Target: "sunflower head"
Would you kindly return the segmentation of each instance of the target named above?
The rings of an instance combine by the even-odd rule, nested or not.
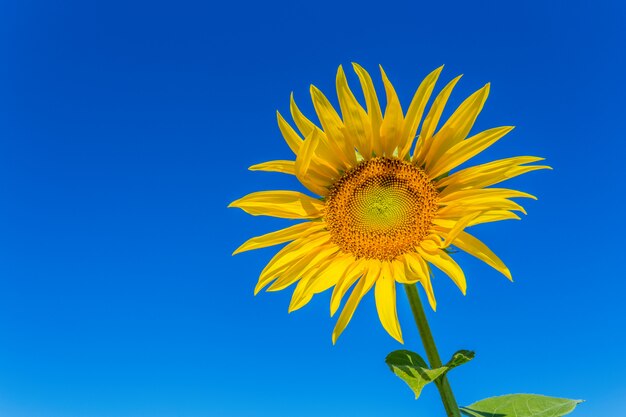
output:
[[[519,218],[516,212],[526,212],[513,198],[534,196],[520,191],[492,186],[507,179],[549,166],[531,164],[543,159],[536,157],[512,157],[458,170],[459,166],[487,148],[509,132],[513,127],[499,127],[469,135],[489,93],[489,83],[467,98],[443,124],[440,119],[448,98],[460,77],[454,78],[437,94],[425,115],[425,111],[442,68],[436,69],[422,81],[406,111],[402,109],[394,88],[381,67],[387,107],[382,111],[371,76],[359,65],[353,64],[364,95],[365,107],[357,100],[349,87],[341,65],[337,73],[336,86],[340,112],[335,109],[321,91],[311,86],[311,96],[319,123],[314,123],[300,112],[292,96],[290,109],[297,131],[278,113],[279,130],[296,157],[292,160],[277,160],[254,165],[251,170],[282,172],[296,177],[315,197],[295,191],[265,191],[252,193],[230,204],[251,214],[305,220],[299,224],[246,241],[234,253],[290,242],[269,261],[261,273],[256,289],[281,290],[296,283],[289,309],[293,311],[308,303],[313,295],[332,288],[331,316],[338,310],[346,293],[351,289],[333,332],[333,344],[346,327],[362,297],[373,287],[381,323],[391,336],[403,342],[396,307],[396,283],[421,283],[434,310],[436,302],[431,282],[432,266],[443,270],[465,295],[466,283],[463,271],[448,253],[450,244],[474,256],[511,278],[508,268],[485,244],[466,231],[468,227],[483,223]]]

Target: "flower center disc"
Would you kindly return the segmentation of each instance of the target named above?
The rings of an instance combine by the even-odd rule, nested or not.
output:
[[[437,209],[437,191],[423,170],[408,162],[384,157],[378,157],[361,163],[345,173],[333,186],[327,198],[325,220],[331,233],[331,240],[343,250],[359,258],[390,260],[412,249],[427,236]]]

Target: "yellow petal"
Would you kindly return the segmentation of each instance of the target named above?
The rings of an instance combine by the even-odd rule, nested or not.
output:
[[[288,314],[301,308],[310,302],[312,298],[313,294],[305,294],[305,290],[307,286],[309,286],[310,281],[310,277],[304,275],[298,282],[294,290],[288,309]]]
[[[366,278],[361,278],[353,290],[348,300],[341,313],[333,331],[332,336],[332,343],[335,344],[338,338],[341,334],[351,319],[363,295],[363,290],[366,282]]]
[[[426,105],[433,91],[436,82],[443,68],[443,65],[429,74],[422,82],[418,88],[411,102],[404,121],[402,132],[400,136],[399,151],[398,158],[402,160],[407,155],[416,136],[416,132],[422,117]]]
[[[313,104],[324,131],[328,140],[328,146],[336,152],[341,158],[342,168],[355,165],[356,161],[356,155],[354,151],[354,147],[346,142],[343,133],[344,128],[342,120],[328,100],[320,90],[311,84],[310,90]]]
[[[299,239],[291,242],[277,252],[267,264],[261,272],[255,291],[255,295],[266,285],[274,279],[281,272],[287,269],[293,262],[297,261],[297,256],[300,254],[299,249],[308,244],[311,239]],[[328,240],[331,235],[328,233],[322,233],[315,236],[313,239],[318,238]]]
[[[280,244],[307,236],[317,231],[323,230],[327,225],[323,222],[304,222],[270,233],[249,239],[233,252],[233,255],[246,251],[267,247]]]
[[[407,253],[404,258],[405,268],[411,272],[421,284],[425,291],[430,305],[433,310],[436,311],[436,301],[430,277],[431,274],[428,265],[418,253]]]
[[[420,242],[420,246],[426,250],[434,252],[438,251],[442,246],[442,243],[440,238],[431,235],[426,238]]]
[[[325,185],[329,183],[330,179],[336,179],[339,175],[339,170],[345,163],[336,148],[331,148],[326,136],[324,132],[315,126],[313,126],[307,135],[298,153],[295,164],[296,175],[299,171],[305,171],[307,176],[314,176],[313,180],[324,178],[322,182],[317,181],[319,185]]]
[[[282,269],[274,274],[273,281],[266,291],[271,292],[282,290],[298,280],[307,272],[314,267],[312,260],[315,257],[323,250],[328,251],[333,247],[331,245],[315,246],[308,244],[306,250],[299,250],[299,256],[290,263],[287,267]]]
[[[503,274],[512,281],[511,273],[504,263],[482,242],[473,236],[465,232],[461,232],[454,242],[455,246],[473,256],[481,260]]]
[[[493,188],[475,190],[471,189],[454,192],[441,199],[440,203],[443,207],[438,210],[438,217],[443,218],[451,218],[457,216],[464,217],[470,215],[475,212],[482,212],[498,210],[517,210],[526,213],[522,206],[508,199],[509,198],[537,198],[527,193],[516,190]]]
[[[314,272],[300,281],[296,287],[289,308],[289,313],[303,307],[311,300],[314,294],[320,293],[336,285],[339,280],[345,273],[347,269],[355,260],[351,255],[338,255],[324,263]]]
[[[513,129],[512,125],[486,130],[470,138],[455,145],[446,151],[428,171],[431,178],[435,178],[447,172],[468,160],[490,146]]]
[[[356,262],[355,258],[350,254],[339,253],[336,257],[326,264],[312,277],[311,290],[316,294],[327,290],[336,285],[343,276],[345,276],[348,271]]]
[[[438,211],[437,216],[441,218],[460,218],[472,212],[481,211],[487,212],[488,211],[499,211],[503,210],[512,211],[518,211],[526,214],[526,210],[519,204],[513,201],[505,199],[499,199],[481,203],[471,203],[466,200],[462,200],[449,203],[445,207],[441,207]]]
[[[412,158],[413,162],[417,162],[420,166],[424,164],[425,157],[432,141],[432,137],[435,131],[448,99],[454,87],[461,77],[460,75],[448,83],[437,96],[430,109],[425,119],[422,127],[420,131],[420,138],[418,141]]]
[[[394,152],[400,141],[400,136],[402,132],[403,120],[403,112],[398,98],[394,88],[383,69],[381,65],[380,68],[386,94],[387,103],[380,131],[381,140],[384,153],[389,157],[393,156]]]
[[[367,71],[357,64],[353,62],[353,67],[360,81],[366,102],[366,105],[372,132],[372,148],[376,155],[381,156],[383,151],[380,136],[380,128],[382,124],[382,114],[376,92],[371,78]],[[363,155],[369,160],[370,155]]]
[[[325,259],[332,256],[340,250],[335,244],[327,244],[329,245],[315,247],[302,254],[301,259],[293,264],[289,269],[282,273],[278,279],[268,287],[267,291],[279,291],[285,289],[311,270],[317,268],[320,263]]]
[[[331,296],[330,307],[330,312],[331,318],[336,313],[345,294],[352,285],[363,275],[367,262],[361,259],[355,261],[355,263],[347,267],[345,273],[340,278],[334,288]]]
[[[472,189],[462,190],[450,193],[445,196],[440,198],[439,201],[442,205],[449,203],[468,203],[472,204],[477,203],[488,202],[495,199],[510,198],[527,198],[536,199],[536,197],[530,194],[516,190],[501,188],[485,188],[483,189]]]
[[[476,211],[476,217],[468,223],[468,227],[480,224],[504,220],[509,220],[511,219],[520,220],[520,217],[514,213],[506,210],[489,210],[487,211]],[[446,217],[439,215],[437,219],[433,219],[433,225],[440,226],[448,230],[452,229],[457,222],[465,216],[460,216]]]
[[[342,114],[346,136],[350,138],[350,142],[356,147],[361,154],[371,156],[372,150],[371,138],[372,136],[371,126],[366,112],[358,102],[349,87],[342,66],[339,66],[336,79],[336,88]]]
[[[377,311],[382,325],[389,334],[395,339],[401,343],[403,343],[402,333],[398,319],[396,304],[396,287],[395,281],[391,276],[388,263],[384,263],[383,268],[383,272],[377,280],[375,287],[375,299]]]
[[[303,137],[308,136],[312,130],[317,128],[317,126],[302,114],[295,102],[293,92],[290,97],[290,111],[293,119],[301,133]]]
[[[459,179],[469,176],[471,177],[478,173],[483,173],[496,172],[502,169],[508,169],[512,167],[536,162],[544,160],[544,158],[533,156],[518,156],[516,157],[511,157],[492,161],[482,164],[469,167],[456,172],[438,181],[438,186],[446,186],[455,182]]]
[[[254,291],[255,296],[264,287],[297,262],[304,256],[316,248],[329,242],[330,236],[329,232],[324,231],[315,233],[303,239],[299,239],[292,242],[287,245],[276,254],[264,268],[261,273]]]
[[[414,276],[411,271],[407,270],[403,256],[402,254],[401,256],[397,258],[391,262],[391,270],[392,278],[396,281],[403,284],[410,284],[414,283],[418,281],[418,277]]]
[[[258,171],[277,172],[295,175],[295,161],[287,160],[275,160],[253,165],[249,167],[249,170],[254,171]]]
[[[286,142],[294,154],[298,154],[301,145],[303,141],[302,139],[289,124],[285,120],[277,110],[277,117],[279,128]]]
[[[480,186],[482,187],[495,184],[502,181],[510,179],[523,174],[537,170],[547,169],[550,170],[554,169],[550,166],[544,165],[534,165],[530,166],[520,166],[514,167],[508,170],[502,175],[502,179],[500,179],[496,182],[493,182],[493,179],[489,181],[482,182]]]
[[[469,224],[472,221],[479,216],[479,212],[475,213],[471,213],[465,216],[455,223],[454,225],[447,234],[444,239],[445,239],[444,243],[443,248],[447,248],[451,243],[453,243],[458,234],[464,230]]]
[[[426,157],[427,167],[432,166],[445,151],[464,140],[470,131],[487,98],[491,86],[488,84],[476,92],[466,99],[455,111],[433,138],[430,148]]]
[[[427,264],[421,256],[416,252],[410,252],[404,255],[405,264],[407,268],[411,273],[414,278],[414,281],[418,281],[423,279],[429,276],[430,272]]]
[[[426,292],[429,303],[433,311],[436,311],[437,305],[436,300],[434,295],[434,291],[432,286],[432,282],[430,276],[428,276],[424,279],[419,281],[425,291]]]
[[[263,215],[283,218],[298,219],[307,219],[320,218],[324,207],[324,203],[318,200],[301,193],[293,191],[262,191],[249,194],[231,203],[228,207],[237,207],[252,215]]]
[[[466,292],[466,280],[463,271],[457,263],[447,254],[442,249],[435,252],[431,252],[417,248],[418,252],[425,260],[438,268],[448,275],[465,296]]]
[[[332,178],[340,174],[329,170],[317,164],[316,151],[321,145],[320,135],[318,130],[314,129],[307,137],[297,156],[295,163],[295,173],[300,182],[311,191],[321,196],[325,196],[328,191],[328,186],[333,182]],[[315,173],[324,170],[326,175],[320,175]]]
[[[521,166],[525,164],[543,160],[544,158],[525,156],[502,159],[479,165],[466,168],[437,181],[437,188],[445,188],[439,195],[444,195],[456,190],[467,188],[483,188],[531,171],[539,169],[552,169],[547,166]]]
[[[361,299],[371,288],[378,278],[380,271],[380,266],[379,262],[371,261],[369,265],[366,275],[362,277],[354,288],[338,319],[332,334],[332,341],[334,345],[338,338],[347,326],[353,315]]]
[[[472,226],[474,225],[505,220],[520,220],[519,216],[512,212],[504,210],[493,210],[489,211],[483,212],[473,220],[472,220],[468,226]]]
[[[336,134],[343,129],[343,123],[336,111],[322,92],[318,88],[311,84],[310,88],[310,92],[313,104],[323,129],[326,133],[328,135],[332,137],[335,136],[332,133]]]

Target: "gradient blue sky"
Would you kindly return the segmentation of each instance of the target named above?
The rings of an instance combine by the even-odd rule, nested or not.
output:
[[[384,366],[385,354],[400,347],[379,325],[372,297],[365,299],[337,346],[332,347],[327,293],[300,311],[287,315],[290,291],[252,296],[256,277],[275,249],[231,257],[231,252],[247,238],[289,224],[282,220],[252,217],[226,206],[230,201],[252,191],[298,187],[293,177],[246,171],[250,164],[291,156],[275,125],[275,109],[287,112],[290,91],[309,115],[308,86],[313,82],[332,98],[336,66],[356,61],[374,73],[382,63],[405,104],[424,75],[444,63],[443,81],[465,73],[450,102],[455,104],[490,80],[493,90],[476,128],[513,124],[518,127],[477,161],[524,154],[545,155],[555,171],[532,173],[509,184],[540,196],[527,204],[529,215],[521,221],[481,226],[474,231],[510,265],[516,281],[512,284],[488,267],[466,256],[458,256],[468,275],[468,295],[464,298],[449,280],[439,274],[434,281],[440,309],[428,315],[444,358],[460,348],[477,350],[477,359],[452,373],[451,381],[461,405],[496,394],[531,392],[588,400],[572,416],[626,416],[625,306],[624,253],[624,170],[626,103],[626,7],[623,2],[403,2],[227,3],[191,2],[69,2],[22,0],[0,3],[0,415],[9,417],[270,416],[443,416],[436,390],[430,386],[419,401]],[[399,309],[407,348],[423,352],[402,292]]]

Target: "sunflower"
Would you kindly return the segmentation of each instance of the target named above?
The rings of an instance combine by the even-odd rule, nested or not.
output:
[[[421,82],[405,114],[395,91],[384,70],[380,68],[386,96],[386,107],[383,113],[370,75],[359,65],[353,64],[364,95],[365,110],[350,90],[342,66],[337,71],[336,86],[341,116],[320,90],[312,85],[310,91],[319,126],[303,115],[291,95],[290,111],[299,133],[277,112],[278,126],[285,140],[295,155],[295,160],[275,160],[251,166],[249,170],[279,172],[293,175],[317,198],[297,191],[264,191],[252,193],[231,203],[228,207],[237,207],[252,215],[264,215],[305,221],[281,230],[249,239],[233,254],[289,242],[269,262],[260,274],[255,294],[269,285],[267,291],[279,291],[297,282],[289,308],[290,312],[305,306],[314,295],[333,288],[330,304],[331,317],[337,312],[345,295],[352,288],[331,335],[334,344],[350,321],[361,299],[374,287],[376,308],[382,325],[394,339],[403,342],[396,307],[396,283],[411,284],[420,282],[434,311],[437,305],[431,281],[432,265],[448,275],[464,295],[467,287],[464,272],[450,255],[452,246],[473,255],[511,279],[510,270],[484,243],[465,231],[467,227],[490,222],[519,218],[516,212],[525,213],[524,208],[511,198],[536,198],[524,192],[491,186],[524,173],[550,167],[532,164],[544,158],[520,155],[454,171],[459,166],[490,146],[512,130],[511,126],[496,127],[467,137],[488,96],[489,84],[469,96],[438,129],[440,119],[447,101],[460,76],[449,82],[435,98],[422,122],[422,117],[443,67],[436,69]]]

